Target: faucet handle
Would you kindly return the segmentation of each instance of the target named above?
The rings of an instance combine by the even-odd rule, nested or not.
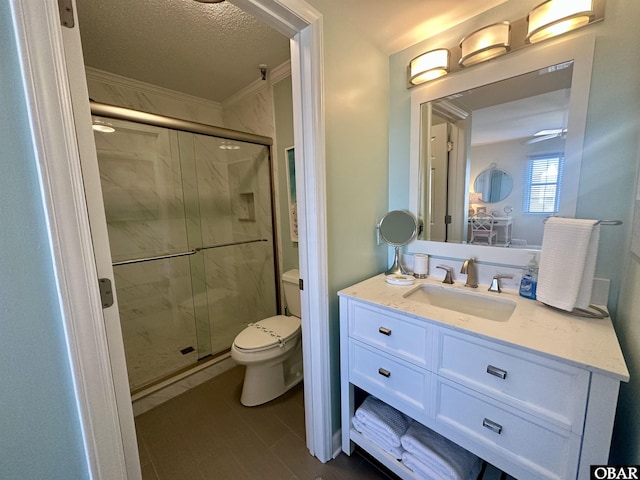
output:
[[[501,282],[500,280],[504,278],[513,278],[513,275],[507,274],[495,274],[493,277],[491,284],[488,290],[488,291],[502,293]]]
[[[442,283],[448,284],[452,284],[454,283],[452,277],[452,268],[448,266],[443,265],[439,265],[435,267],[446,271],[446,273]]]

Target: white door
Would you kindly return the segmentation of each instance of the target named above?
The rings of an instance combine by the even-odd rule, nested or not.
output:
[[[98,277],[109,280],[114,285],[114,279],[104,206],[96,151],[91,123],[92,124],[79,29],[62,27],[62,31],[66,64],[68,72],[70,92],[84,184],[85,194]],[[126,362],[117,299],[113,289],[114,301],[112,306],[103,309],[104,321],[116,399],[118,416],[123,444],[128,480],[141,479],[141,473]]]
[[[431,129],[431,143],[429,165],[427,173],[429,187],[428,192],[428,215],[430,235],[429,239],[432,241],[440,241],[442,242],[446,240],[447,226],[446,222],[448,195],[447,191],[448,165],[448,136],[447,123],[433,125]]]

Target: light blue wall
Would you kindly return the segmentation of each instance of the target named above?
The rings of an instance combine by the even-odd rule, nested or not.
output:
[[[605,20],[570,35],[596,34],[596,43],[579,192],[577,218],[622,219],[624,226],[603,228],[598,256],[596,276],[611,279],[609,306],[631,374],[631,383],[622,385],[612,453],[617,462],[637,464],[640,460],[640,415],[637,408],[637,400],[640,396],[640,317],[637,299],[640,295],[640,271],[637,258],[629,253],[633,205],[638,165],[640,106],[640,57],[634,52],[640,43],[640,32],[636,23],[640,16],[640,2],[627,0],[606,0]],[[431,48],[454,45],[466,34],[481,26],[499,21],[520,19],[540,0],[511,0],[432,39],[427,40],[390,57],[390,208],[408,208],[410,91],[406,89],[406,67],[411,58]]]
[[[333,0],[308,0],[310,4],[323,13],[324,93],[328,258],[328,275],[330,314],[330,331],[333,422],[334,431],[340,427],[339,381],[339,305],[337,293],[340,289],[384,271],[387,267],[387,249],[385,245],[375,245],[375,225],[388,209],[388,55],[364,39],[353,25],[343,19],[338,3]]]
[[[0,9],[0,149],[0,317],[0,479],[57,480],[89,478],[81,438],[81,434],[56,291],[35,159],[30,146],[31,141],[24,95],[22,89],[14,32],[8,2],[0,2]]]

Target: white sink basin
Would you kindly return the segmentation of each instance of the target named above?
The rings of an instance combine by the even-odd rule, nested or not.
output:
[[[494,321],[507,321],[511,316],[516,307],[516,303],[510,299],[500,298],[490,295],[462,290],[456,288],[445,286],[429,284],[422,284],[406,293],[403,297],[411,300],[416,301],[465,314],[471,315]]]

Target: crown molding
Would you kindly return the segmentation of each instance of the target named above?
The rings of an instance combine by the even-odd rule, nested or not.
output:
[[[227,108],[246,98],[256,95],[261,91],[272,86],[282,80],[291,76],[291,63],[289,59],[287,61],[274,68],[268,73],[266,81],[261,80],[257,80],[247,86],[229,97],[222,102],[222,107]]]
[[[90,67],[86,67],[86,72],[87,80],[103,83],[161,97],[169,98],[174,101],[178,101],[191,104],[198,104],[209,109],[222,113],[223,108],[221,103],[194,96],[148,83]]]

